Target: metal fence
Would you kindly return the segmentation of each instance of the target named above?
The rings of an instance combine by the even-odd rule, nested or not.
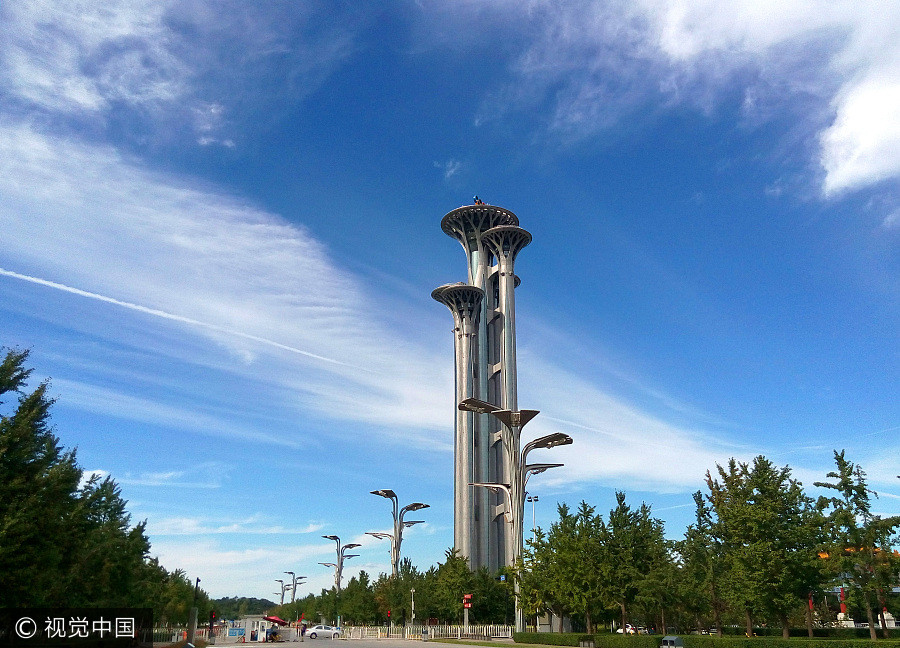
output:
[[[442,638],[470,639],[491,638],[511,638],[513,629],[510,625],[477,625],[471,624],[467,626],[461,625],[439,625],[373,626],[352,626],[343,628],[344,637],[348,639],[383,638],[397,638],[415,640]]]

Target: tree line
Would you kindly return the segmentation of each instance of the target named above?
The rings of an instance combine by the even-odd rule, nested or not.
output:
[[[834,619],[839,601],[830,592],[840,586],[849,616],[868,621],[872,639],[886,609],[900,617],[900,601],[892,589],[900,583],[900,556],[894,550],[900,516],[882,518],[871,511],[876,493],[869,488],[864,471],[836,450],[835,469],[814,485],[828,494],[812,499],[787,467],[778,467],[761,455],[748,464],[732,460],[706,475],[706,490],[694,494],[695,518],[680,541],[667,540],[663,524],[645,503],[634,509],[621,491],[616,494],[616,506],[604,517],[585,501],[574,511],[560,504],[557,518],[547,530],[536,529],[517,568],[494,573],[470,570],[465,559],[448,549],[444,561],[422,572],[404,558],[398,576],[358,574],[339,593],[332,588],[282,606],[249,599],[212,600],[181,570],[169,571],[150,556],[144,521],[133,525],[119,489],[110,477],[85,480],[74,450],[64,451],[50,424],[48,382],[26,393],[28,351],[8,350],[0,363],[0,547],[0,607],[151,607],[158,623],[184,624],[194,604],[202,620],[214,609],[220,618],[233,618],[270,604],[268,611],[289,620],[342,620],[356,625],[412,621],[414,600],[416,621],[461,622],[464,594],[472,594],[471,623],[505,623],[513,619],[513,581],[519,581],[522,606],[530,616],[551,612],[558,618],[566,617],[589,632],[609,623],[722,631],[738,624],[750,635],[760,625],[779,626],[786,637],[790,627],[814,626]],[[15,393],[18,397],[14,407],[6,402]]]
[[[549,530],[536,529],[517,568],[491,575],[485,568],[472,572],[462,557],[448,549],[444,561],[422,573],[404,558],[397,579],[383,573],[374,580],[363,570],[339,593],[331,589],[273,609],[285,620],[341,620],[350,626],[410,622],[413,596],[416,622],[460,623],[463,617],[462,595],[473,594],[470,623],[505,623],[513,619],[513,579],[520,581],[522,606],[531,617],[551,611],[556,619],[569,618],[576,628],[592,634],[602,627],[634,625],[663,630],[724,632],[739,627],[751,637],[761,626],[779,628],[786,638],[791,627],[806,627],[808,635],[834,621],[843,601],[849,618],[868,621],[872,639],[886,609],[900,616],[900,597],[891,590],[900,584],[900,555],[893,550],[900,517],[883,518],[872,513],[872,500],[878,495],[869,488],[864,471],[835,450],[835,469],[814,485],[828,494],[812,499],[787,467],[778,467],[761,455],[746,463],[733,460],[706,475],[706,490],[694,493],[695,519],[680,540],[667,540],[663,522],[653,516],[649,505],[630,506],[624,492],[616,492],[616,506],[604,517],[585,501],[574,511],[562,504]]]
[[[667,628],[710,630],[722,635],[725,626],[741,626],[749,637],[757,626],[780,627],[785,638],[791,627],[806,626],[808,634],[835,619],[842,598],[849,618],[866,619],[873,640],[877,624],[885,628],[884,609],[900,615],[900,599],[891,589],[900,585],[900,555],[892,549],[899,539],[892,534],[900,524],[900,516],[882,518],[872,513],[872,499],[878,495],[868,487],[865,472],[845,457],[845,452],[834,451],[835,469],[814,485],[829,494],[812,499],[787,467],[778,467],[761,455],[746,463],[733,460],[706,475],[706,491],[694,493],[695,518],[681,541],[666,540],[662,521],[653,517],[649,506],[630,507],[623,492],[616,493],[616,505],[605,518],[583,501],[575,512],[559,505],[559,517],[546,532],[537,528],[519,567],[524,607],[532,614],[551,610],[557,617],[570,616],[592,633],[596,624],[612,622]]]
[[[463,617],[463,594],[473,594],[472,606],[469,612],[470,624],[499,624],[511,622],[514,608],[512,573],[493,574],[483,567],[475,571],[470,570],[467,560],[450,548],[445,552],[444,561],[424,571],[417,569],[407,557],[401,560],[396,577],[383,573],[374,579],[364,571],[351,578],[339,593],[334,588],[273,608],[273,613],[288,621],[304,620],[309,623],[334,622],[339,618],[344,625],[364,625],[403,624],[413,622],[413,604],[416,624],[437,623],[461,624]]]
[[[182,570],[169,571],[148,555],[150,547],[143,521],[133,525],[120,491],[113,479],[94,476],[85,481],[74,450],[64,451],[50,423],[50,409],[54,401],[48,395],[49,382],[45,381],[30,393],[24,390],[32,370],[25,367],[29,351],[8,350],[0,363],[0,459],[0,572],[4,586],[0,588],[0,608],[45,607],[116,607],[153,608],[156,623],[185,624],[192,604],[207,614],[211,604],[205,592],[196,588]],[[14,405],[8,402],[13,395],[18,395]]]

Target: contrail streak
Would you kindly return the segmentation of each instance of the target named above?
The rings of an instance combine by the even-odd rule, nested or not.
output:
[[[179,315],[102,295],[47,280],[18,273],[0,268],[0,275],[6,276],[80,296],[104,302],[165,319],[253,341],[323,362],[368,372],[370,370],[316,354],[265,338]]]

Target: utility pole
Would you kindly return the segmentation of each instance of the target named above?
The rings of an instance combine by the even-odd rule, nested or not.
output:
[[[196,577],[195,588],[193,598],[193,603],[190,612],[188,630],[187,643],[193,646],[196,632],[198,611],[197,602],[200,578]]]

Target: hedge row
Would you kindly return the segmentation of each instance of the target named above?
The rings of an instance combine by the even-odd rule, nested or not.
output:
[[[525,632],[523,633],[514,633],[513,637],[515,642],[561,646],[577,646],[586,641],[592,641],[596,648],[659,648],[661,636],[643,635],[600,634],[594,635],[579,633],[535,633]]]
[[[831,628],[813,628],[813,637],[822,638],[849,639],[855,638],[862,639],[870,639],[870,634],[868,628],[852,628],[835,627]],[[783,630],[779,627],[767,627],[765,628],[754,628],[754,632],[757,636],[776,637],[780,638]],[[727,635],[745,637],[745,628],[736,626],[723,627],[723,633]],[[790,628],[790,636],[808,638],[808,630],[804,627]],[[890,638],[900,639],[900,628],[888,628]],[[880,627],[876,629],[879,640],[881,639],[883,631]]]
[[[900,640],[893,639],[873,641],[869,639],[845,638],[816,638],[800,637],[789,639],[784,639],[780,637],[720,637],[705,635],[683,635],[685,648],[797,648],[798,643],[802,643],[803,648],[900,648]]]
[[[797,648],[798,643],[802,642],[804,648],[900,648],[900,640],[893,639],[873,641],[869,639],[847,638],[816,638],[800,637],[786,640],[780,637],[743,637],[681,634],[685,648]],[[514,633],[514,641],[518,643],[540,644],[558,646],[578,646],[587,641],[592,641],[596,648],[660,648],[661,635],[634,635],[604,634],[592,635],[580,633]]]

